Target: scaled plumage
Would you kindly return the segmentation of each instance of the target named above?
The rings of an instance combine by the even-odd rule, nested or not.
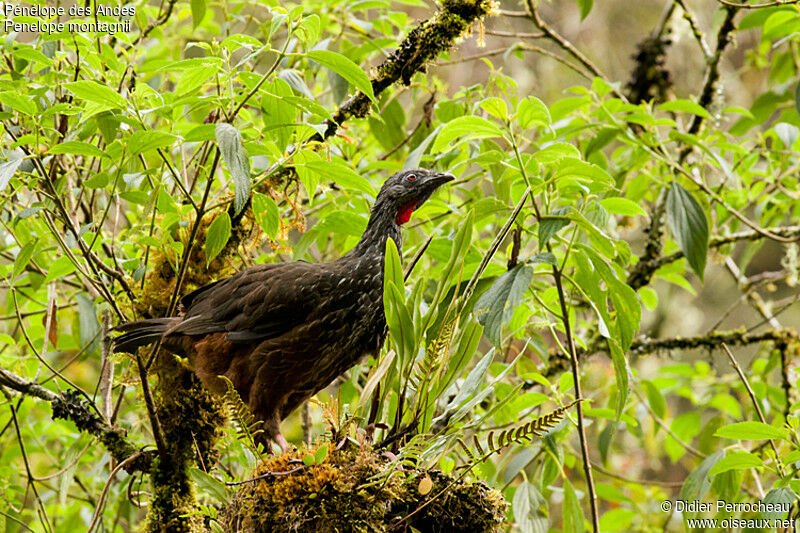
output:
[[[301,261],[253,266],[235,275],[204,286],[184,296],[181,301],[183,316],[133,321],[116,327],[125,333],[114,339],[114,352],[131,352],[162,337],[164,348],[187,358],[196,374],[207,388],[218,393],[225,392],[225,383],[219,376],[227,377],[258,420],[263,420],[264,438],[273,440],[285,451],[287,444],[280,432],[280,422],[304,401],[323,388],[366,355],[378,353],[385,339],[386,325],[382,301],[385,245],[389,237],[401,248],[400,225],[407,221],[412,211],[424,203],[439,186],[454,179],[451,175],[416,169],[396,173],[385,182],[376,198],[367,227],[358,244],[340,259],[329,263],[315,264]]]

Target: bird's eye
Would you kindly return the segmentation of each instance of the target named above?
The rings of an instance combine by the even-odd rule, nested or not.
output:
[[[418,178],[417,177],[415,174],[411,174],[407,176],[407,180],[410,181],[414,181]]]

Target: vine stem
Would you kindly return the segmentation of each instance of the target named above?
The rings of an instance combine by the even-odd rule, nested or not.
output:
[[[592,468],[588,448],[588,442],[586,437],[582,402],[583,398],[581,389],[578,358],[571,327],[562,280],[562,272],[557,265],[552,265],[552,272],[559,299],[561,320],[564,327],[572,370],[577,406],[577,424],[583,465],[589,497],[593,531],[595,533],[600,531],[597,495],[593,479]],[[522,202],[528,195],[537,221],[541,221],[541,213],[538,207],[531,182],[522,159],[517,140],[510,129],[510,125],[507,125],[515,155],[522,176],[527,186],[526,192],[522,195]],[[549,253],[553,253],[552,247],[548,241],[546,247]],[[566,264],[566,256],[563,263]]]
[[[562,281],[561,271],[554,264],[553,269],[553,275],[557,290],[561,310],[562,320],[567,341],[567,346],[570,358],[576,397],[578,401],[576,410],[577,418],[577,427],[579,435],[583,464],[589,496],[593,530],[596,533],[600,531],[596,489],[594,484],[591,464],[588,449],[588,442],[586,437],[583,416],[582,397],[578,360],[571,328]],[[552,252],[551,247],[548,243],[548,251]]]

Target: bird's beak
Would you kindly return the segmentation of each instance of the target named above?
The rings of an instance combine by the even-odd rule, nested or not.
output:
[[[427,192],[431,193],[444,184],[452,181],[456,178],[454,176],[448,173],[431,173],[426,177],[422,180],[422,184]]]

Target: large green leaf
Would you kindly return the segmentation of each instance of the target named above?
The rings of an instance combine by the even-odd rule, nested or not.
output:
[[[735,423],[721,427],[715,432],[715,436],[732,439],[745,440],[776,439],[784,439],[789,436],[789,432],[786,428],[781,428],[760,422],[751,421]]]
[[[551,122],[551,117],[548,108],[542,101],[535,97],[529,96],[520,102],[517,108],[516,121],[523,129],[527,129],[536,124],[549,126]]]
[[[523,264],[519,264],[499,277],[490,288],[478,300],[475,306],[479,321],[484,327],[487,338],[495,345],[500,345],[502,325],[510,319],[530,284],[533,274],[533,268]],[[486,312],[480,312],[483,308]]]
[[[109,157],[105,153],[95,146],[89,143],[77,141],[66,141],[56,145],[49,149],[49,153],[54,154],[69,154],[82,155],[92,157]]]
[[[106,107],[124,109],[127,107],[127,100],[117,92],[107,86],[91,81],[84,80],[64,84],[63,87],[72,93],[79,99],[97,103]]]
[[[192,15],[193,27],[196,28],[201,24],[206,13],[206,0],[190,0],[191,11]]]
[[[279,227],[279,214],[277,205],[274,200],[270,197],[261,193],[255,192],[253,196],[253,212],[257,221],[264,232],[272,239],[276,238]]]
[[[371,83],[369,78],[363,70],[349,59],[343,55],[329,50],[313,50],[308,52],[307,57],[317,63],[332,70],[344,78],[374,101],[375,97]]]
[[[221,252],[231,235],[231,219],[227,212],[222,212],[213,220],[208,229],[205,246],[206,266]]]
[[[0,192],[2,192],[8,184],[10,180],[14,175],[21,164],[23,163],[24,159],[20,158],[18,159],[13,159],[0,163]]]
[[[447,122],[440,130],[438,135],[431,148],[431,152],[436,153],[451,148],[451,144],[457,137],[463,137],[463,140],[469,140],[485,138],[504,137],[503,131],[495,124],[481,117],[473,116],[462,116]]]
[[[745,451],[737,451],[729,454],[716,463],[710,470],[708,476],[712,477],[718,474],[732,470],[737,470],[746,469],[763,466],[763,461],[758,456]]]
[[[703,498],[707,493],[712,483],[708,479],[710,471],[716,463],[725,457],[725,450],[720,450],[705,458],[701,464],[692,472],[687,477],[681,489],[679,498],[682,500],[698,500]]]
[[[667,208],[668,220],[673,236],[679,244],[693,270],[703,281],[704,269],[706,264],[709,236],[709,225],[703,208],[690,192],[674,181],[667,195]]]
[[[544,249],[548,241],[561,229],[569,225],[570,219],[565,216],[569,213],[570,207],[558,208],[548,215],[542,216],[539,222],[538,231],[538,241],[540,249]]]
[[[138,130],[131,135],[127,142],[128,153],[134,156],[148,151],[170,146],[177,140],[176,136],[166,132],[150,130]]]
[[[100,345],[101,339],[99,334],[101,327],[97,317],[93,302],[86,294],[78,293],[77,299],[79,315],[80,333],[80,341],[82,346],[90,345],[86,350],[88,354],[94,352]]]
[[[224,161],[228,168],[233,179],[234,189],[234,207],[237,215],[245,206],[250,196],[251,181],[250,176],[250,162],[244,147],[241,134],[234,126],[226,123],[219,123],[215,128],[216,139]]]

